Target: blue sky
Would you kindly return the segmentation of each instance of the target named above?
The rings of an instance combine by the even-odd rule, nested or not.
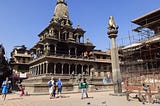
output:
[[[160,0],[66,0],[68,4],[69,13],[70,19],[73,23],[73,27],[75,27],[79,24],[86,32],[85,34],[85,38],[89,37],[90,41],[97,47],[94,49],[99,49],[105,51],[110,47],[109,39],[107,35],[107,29],[108,19],[110,15],[114,16],[115,22],[119,27],[119,31],[117,40],[117,44],[120,45],[124,43],[129,41],[128,36],[133,34],[131,30],[137,26],[131,23],[131,20],[143,15],[160,7]],[[4,45],[7,57],[10,57],[10,52],[13,50],[14,46],[21,45],[26,45],[29,50],[35,43],[39,41],[38,35],[49,23],[53,15],[54,9],[56,4],[56,0],[0,0],[0,42]]]

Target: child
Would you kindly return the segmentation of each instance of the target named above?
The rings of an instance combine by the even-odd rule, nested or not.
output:
[[[19,86],[18,84],[18,87],[21,92],[20,97],[24,95],[24,89],[21,83]]]

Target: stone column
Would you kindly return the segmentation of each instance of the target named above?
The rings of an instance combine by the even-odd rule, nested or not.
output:
[[[64,64],[62,64],[62,73],[61,73],[63,76],[63,72]]]
[[[40,76],[42,73],[42,66],[40,62]]]
[[[45,68],[45,63],[43,63],[43,69],[42,67],[43,71],[43,73],[44,75],[46,71]]]
[[[33,73],[31,74],[36,75],[36,70],[37,72],[36,66],[32,66],[32,71]]]
[[[40,63],[38,66],[38,75],[40,75]]]
[[[33,75],[37,75],[37,72],[38,70],[36,66],[34,66],[33,69]]]
[[[36,75],[36,70],[37,72],[36,66],[32,66],[32,73],[33,71],[32,75]]]
[[[81,74],[83,74],[83,68],[84,70],[83,65],[80,66],[82,66],[81,69]]]
[[[77,75],[77,63],[75,66],[75,75]]]
[[[61,33],[59,29],[58,39],[60,40],[61,38]]]
[[[33,75],[36,75],[36,71],[33,65]]]
[[[46,62],[46,74],[48,74],[48,64],[50,63]]]
[[[77,48],[75,48],[75,56],[77,56]]]
[[[66,41],[67,39],[67,31],[64,32],[65,38]]]
[[[54,63],[54,74],[56,74],[56,63]]]
[[[54,54],[58,53],[57,52],[57,45],[54,45]]]
[[[84,70],[83,72],[84,66],[82,64],[81,71],[82,79],[84,79]]]
[[[29,67],[29,71],[32,75],[33,73],[33,71],[32,67]]]
[[[108,36],[110,39],[112,48],[111,46],[111,55],[112,69],[112,73],[114,88],[114,93],[122,93],[122,89],[121,82],[122,80],[120,72],[119,61],[118,52],[116,44],[116,39],[118,32],[118,25],[117,27],[114,21],[113,16],[110,16],[109,22],[108,25],[108,32],[107,32],[109,36]]]
[[[69,57],[71,53],[71,48],[69,46]]]
[[[35,71],[34,74],[35,72],[35,76],[37,72],[38,71],[37,66],[33,66],[33,71]]]
[[[87,69],[86,70],[88,76],[89,74],[89,65],[87,65]]]
[[[39,65],[36,65],[37,69],[38,75],[40,74]]]
[[[70,75],[71,74],[70,71],[70,67],[71,67],[69,63],[69,70],[68,74]]]

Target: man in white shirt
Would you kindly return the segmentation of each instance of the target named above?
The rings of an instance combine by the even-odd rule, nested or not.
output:
[[[51,99],[53,95],[54,88],[53,84],[54,86],[54,76],[53,78],[52,76],[50,81],[48,81],[49,90],[50,98]],[[51,86],[50,84],[51,82]]]

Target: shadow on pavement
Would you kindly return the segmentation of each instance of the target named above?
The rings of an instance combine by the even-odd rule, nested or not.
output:
[[[20,100],[24,98],[10,98],[12,99],[7,99],[10,100]]]

